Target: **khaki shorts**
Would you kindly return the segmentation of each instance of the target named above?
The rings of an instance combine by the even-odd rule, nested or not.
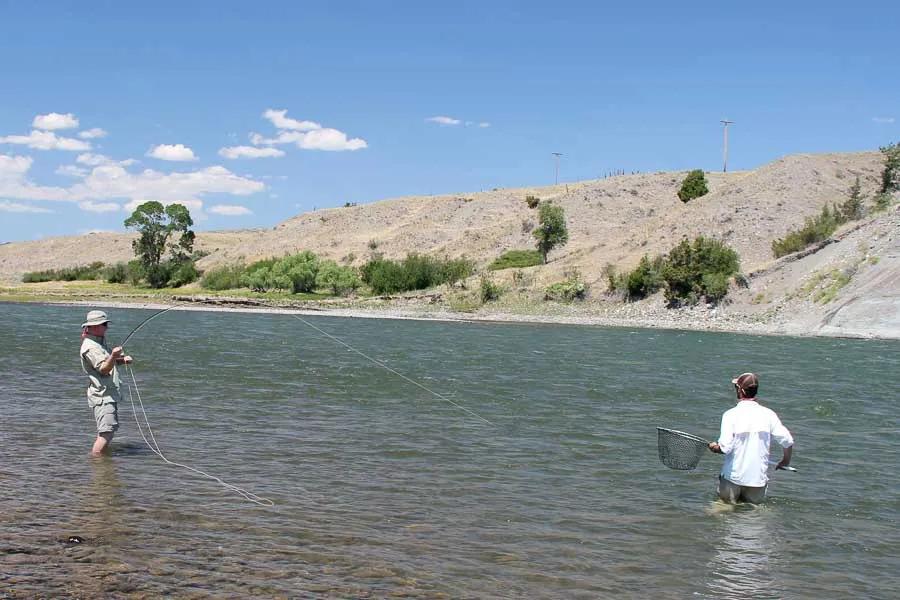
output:
[[[93,412],[97,427],[97,433],[111,433],[117,431],[119,424],[117,418],[117,403],[107,403],[92,407]]]
[[[724,501],[730,503],[747,502],[757,504],[764,502],[766,495],[767,486],[757,487],[747,486],[743,486],[726,479],[720,475],[717,489],[719,497]]]

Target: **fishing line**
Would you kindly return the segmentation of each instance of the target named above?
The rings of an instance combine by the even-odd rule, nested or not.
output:
[[[495,424],[477,413],[439,393],[432,390],[416,381],[413,380],[378,360],[358,350],[342,340],[324,331],[296,314],[289,315],[294,317],[323,335],[365,358],[375,364],[385,369],[406,381],[432,394],[438,398],[490,425],[494,426]]]
[[[261,506],[271,507],[276,506],[274,502],[267,498],[259,496],[242,488],[224,481],[220,478],[190,466],[170,460],[162,452],[154,435],[145,411],[133,369],[126,362],[126,369],[134,385],[129,385],[129,396],[133,411],[134,418],[141,436],[149,448],[166,463],[174,466],[178,466],[217,482],[227,489],[237,493],[247,500]],[[133,399],[136,393],[138,402],[152,444],[144,433],[142,425],[138,417],[138,412]]]

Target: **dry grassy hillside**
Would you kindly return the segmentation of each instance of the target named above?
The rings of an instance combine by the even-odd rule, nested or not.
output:
[[[534,269],[536,286],[559,278],[564,270],[578,268],[590,284],[598,281],[607,262],[628,269],[645,253],[664,253],[685,236],[707,235],[723,239],[740,253],[744,272],[754,271],[772,261],[771,242],[821,210],[824,202],[843,201],[854,178],[859,175],[865,192],[873,191],[882,165],[880,152],[847,154],[797,155],[785,157],[752,171],[707,174],[710,194],[684,205],[676,196],[685,172],[626,175],[549,187],[495,190],[488,192],[398,198],[354,207],[326,209],[299,215],[268,230],[198,233],[198,247],[211,253],[199,263],[201,268],[280,255],[306,249],[346,263],[362,264],[375,250],[389,257],[402,257],[410,252],[471,257],[482,267],[507,250],[535,246],[530,232],[536,223],[536,211],[528,208],[523,200],[529,193],[564,206],[570,231],[570,243],[550,254],[550,265]],[[131,259],[130,236],[126,234],[94,234],[0,245],[0,279],[7,283],[19,282],[23,272],[85,264],[95,261],[110,263]]]

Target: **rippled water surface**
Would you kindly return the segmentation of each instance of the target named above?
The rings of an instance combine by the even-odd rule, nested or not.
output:
[[[137,430],[127,392],[120,408],[121,429],[108,459],[87,458],[94,434],[78,360],[79,327],[87,308],[0,304],[0,375],[0,597],[303,597],[592,598],[605,597],[894,598],[900,583],[897,464],[899,343],[560,326],[450,323],[305,317],[310,323],[446,398],[437,398],[288,315],[170,311],[149,323],[129,341],[135,377],[159,446],[167,456],[275,501],[272,508],[255,505],[211,480],[163,462],[148,449]],[[767,505],[723,512],[713,498],[720,458],[709,453],[694,472],[668,471],[657,459],[655,426],[668,426],[715,438],[721,413],[734,403],[729,378],[748,369],[761,374],[761,398],[778,412],[797,440],[794,463],[799,472],[774,474]],[[110,339],[121,340],[150,311],[111,309]],[[463,405],[491,422],[487,424],[450,403]]]

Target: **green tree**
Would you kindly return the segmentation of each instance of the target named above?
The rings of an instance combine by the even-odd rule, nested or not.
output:
[[[691,200],[707,194],[708,190],[704,172],[700,168],[689,172],[682,184],[680,189],[677,194],[680,200],[685,203]]]
[[[189,229],[193,224],[188,208],[180,204],[171,204],[165,207],[158,201],[148,201],[138,206],[129,218],[125,220],[124,225],[137,231],[140,235],[132,244],[136,256],[140,262],[145,277],[150,287],[159,288],[167,283],[170,269],[163,264],[163,259],[168,248],[172,261],[179,264],[189,260],[193,250],[194,232]],[[177,241],[170,241],[177,233]]]
[[[329,260],[321,262],[318,272],[316,281],[316,285],[320,287],[327,287],[336,295],[347,295],[359,288],[361,282],[356,270],[351,267],[338,265],[335,261]]]
[[[859,177],[857,176],[854,183],[849,190],[849,197],[840,207],[841,218],[845,221],[857,220],[863,217],[863,198],[861,192],[861,187]]]
[[[880,192],[882,194],[888,194],[896,190],[900,189],[900,143],[894,143],[880,148],[885,158],[884,169],[882,173],[882,182]]]
[[[727,279],[739,271],[739,258],[736,252],[720,241],[699,236],[692,243],[685,238],[669,253],[662,271],[662,277],[666,285],[665,296],[670,305],[677,305],[683,302],[694,305],[703,295],[712,302],[721,299],[727,291]]]
[[[537,250],[541,253],[543,264],[547,264],[547,255],[554,247],[565,245],[568,241],[568,232],[563,208],[548,201],[540,204],[539,213],[539,226],[533,231],[533,235],[537,240]]]

